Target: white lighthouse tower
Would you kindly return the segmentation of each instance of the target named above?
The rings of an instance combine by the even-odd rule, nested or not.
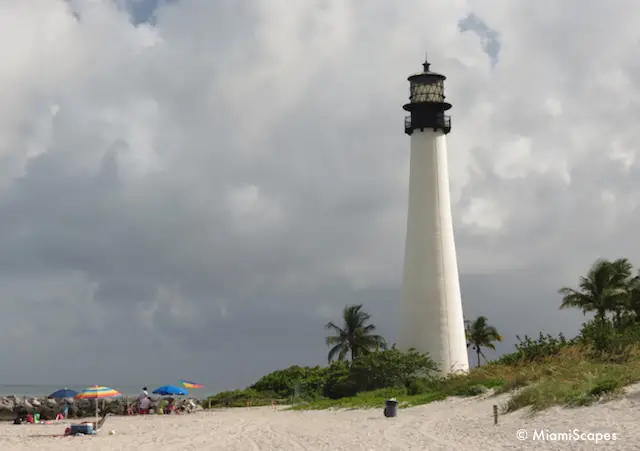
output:
[[[399,345],[402,349],[414,348],[419,351],[428,353],[439,366],[441,373],[464,372],[469,368],[451,210],[446,135],[451,131],[451,119],[443,113],[452,106],[445,101],[444,86],[445,76],[429,71],[429,63],[425,61],[423,72],[410,76],[410,102],[402,107],[411,114],[405,118],[405,131],[411,138],[409,198],[403,284],[402,322],[400,330]]]

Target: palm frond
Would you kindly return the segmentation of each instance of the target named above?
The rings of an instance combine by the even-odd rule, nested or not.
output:
[[[340,334],[344,334],[344,330],[336,325],[332,322],[330,322],[325,325],[325,329],[330,329],[335,331]]]
[[[337,354],[342,350],[343,346],[342,344],[338,344],[333,347],[330,350],[328,354],[328,362],[331,363],[334,359],[336,355]],[[339,359],[341,360],[345,357],[343,357]]]
[[[374,324],[370,324],[366,326],[361,330],[365,333],[367,333],[372,332],[376,330],[376,326]]]
[[[342,346],[340,349],[339,355],[338,358],[340,361],[345,360],[347,353],[348,355],[349,350],[347,346]]]

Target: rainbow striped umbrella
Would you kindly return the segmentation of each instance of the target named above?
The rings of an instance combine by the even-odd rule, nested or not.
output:
[[[108,387],[95,385],[91,387],[86,388],[81,392],[77,394],[74,398],[77,399],[95,399],[96,415],[96,425],[98,422],[98,399],[102,399],[107,398],[121,396],[121,393],[116,390]]]
[[[183,380],[179,381],[187,388],[196,389],[200,388],[204,388],[204,385],[193,382]]]
[[[111,388],[103,386],[98,386],[96,385],[85,389],[81,392],[76,395],[74,399],[93,399],[113,397],[121,396],[121,393]]]

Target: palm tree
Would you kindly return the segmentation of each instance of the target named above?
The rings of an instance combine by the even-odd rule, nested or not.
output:
[[[480,366],[480,359],[481,355],[486,361],[488,360],[482,351],[483,347],[496,351],[493,342],[498,341],[502,341],[502,337],[494,326],[487,324],[487,318],[483,316],[480,316],[472,322],[467,320],[465,325],[467,342],[467,349],[470,345],[477,355],[477,366]]]
[[[366,354],[375,349],[386,349],[386,341],[382,336],[372,333],[376,330],[376,326],[372,324],[367,324],[371,317],[368,313],[362,311],[362,304],[356,305],[346,306],[343,311],[343,328],[339,327],[332,322],[326,323],[325,328],[334,331],[335,335],[326,337],[326,342],[328,346],[332,346],[328,355],[328,361],[331,362],[337,356],[338,360],[344,360],[346,356],[350,353],[352,361],[361,355]]]
[[[621,326],[622,314],[626,311],[628,311],[631,303],[631,298],[633,290],[638,287],[638,278],[632,276],[632,265],[627,258],[619,258],[611,263],[613,270],[616,275],[614,279],[616,284],[620,284],[620,296],[615,300],[613,308],[616,328]]]
[[[640,324],[640,269],[637,276],[630,279],[628,289],[628,294],[625,311],[633,315],[633,321]]]
[[[621,314],[629,297],[629,287],[632,280],[631,275],[632,265],[625,257],[612,261],[602,259],[596,261],[591,267],[586,277],[580,277],[578,290],[566,287],[560,289],[559,293],[564,297],[560,309],[571,308],[581,308],[584,314],[588,312],[594,312],[597,319],[601,322],[605,321],[607,312],[614,312],[617,324],[619,324]]]

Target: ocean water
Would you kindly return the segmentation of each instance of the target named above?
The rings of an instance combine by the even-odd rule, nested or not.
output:
[[[77,391],[81,391],[92,384],[82,385],[84,386],[74,385],[69,385],[65,386],[59,385],[30,385],[26,384],[22,385],[18,384],[19,385],[0,384],[0,396],[7,396],[11,395],[33,397],[45,397],[58,390],[64,388],[68,388]],[[138,396],[142,390],[142,386],[122,385],[117,386],[109,386],[119,391],[123,396],[134,397]],[[164,384],[153,385],[149,384],[147,386],[150,392],[156,388]]]

